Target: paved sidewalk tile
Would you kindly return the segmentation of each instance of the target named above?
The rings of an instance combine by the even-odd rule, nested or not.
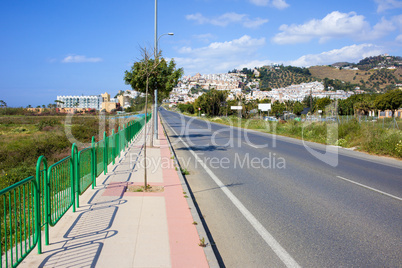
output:
[[[94,190],[88,189],[80,198],[80,206],[74,214],[70,209],[56,225],[50,228],[50,245],[43,245],[43,254],[38,255],[35,250],[24,260],[20,267],[168,267],[209,267],[203,249],[198,246],[199,238],[186,200],[184,196],[181,184],[171,158],[168,146],[160,124],[159,131],[159,140],[155,141],[155,147],[147,149],[148,169],[147,176],[149,185],[163,185],[166,189],[161,193],[126,192],[127,187],[134,184],[142,184],[144,180],[143,136],[139,136],[133,144],[121,154],[121,158],[117,160],[115,165],[109,165],[107,174],[97,177],[97,186]]]

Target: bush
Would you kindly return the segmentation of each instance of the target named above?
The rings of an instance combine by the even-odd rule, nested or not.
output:
[[[21,165],[8,170],[6,174],[6,172],[2,172],[2,174],[0,174],[0,189],[3,189],[16,183],[26,178],[31,176],[35,176],[36,169],[34,165],[22,163]]]
[[[192,114],[194,114],[195,110],[193,105],[191,104],[178,104],[178,108],[182,113],[185,112]]]
[[[40,122],[38,124],[38,128],[41,132],[45,127],[52,127],[56,125],[60,125],[60,121],[54,118],[50,119],[44,119],[40,120]]]

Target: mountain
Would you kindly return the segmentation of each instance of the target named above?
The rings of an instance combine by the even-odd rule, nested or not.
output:
[[[259,81],[261,90],[270,90],[274,88],[280,88],[289,86],[293,84],[299,84],[314,81],[323,81],[325,87],[329,90],[336,90],[341,89],[347,91],[361,89],[370,92],[383,92],[395,88],[395,85],[402,84],[402,57],[396,56],[390,56],[386,54],[377,56],[364,58],[357,63],[339,62],[330,65],[322,66],[313,66],[309,68],[303,68],[291,66],[275,65],[277,66],[264,66],[253,70],[245,68],[239,72],[246,74],[248,82],[256,79]],[[229,71],[230,72],[237,72],[237,70]]]
[[[260,87],[261,90],[269,90],[273,88],[280,88],[289,86],[293,84],[298,84],[310,82],[316,80],[311,75],[310,71],[306,68],[302,68],[291,66],[285,66],[282,65],[278,66],[264,66],[257,69],[259,73]]]
[[[353,89],[357,87],[367,91],[373,91],[382,92],[392,88],[397,84],[402,84],[402,62],[400,57],[384,56],[379,56],[362,59],[359,63],[342,67],[322,66],[315,66],[308,68],[312,76],[320,80],[326,79],[339,84],[339,82],[349,85],[349,89]],[[370,68],[370,66],[375,66],[377,67]]]
[[[398,56],[390,56],[386,54],[382,55],[370,57],[363,59],[358,63],[356,65],[359,70],[368,70],[376,68],[388,68],[393,67],[398,68],[402,68],[402,58]]]
[[[336,67],[343,67],[350,66],[354,65],[354,63],[344,62],[339,62],[331,64],[331,66]]]

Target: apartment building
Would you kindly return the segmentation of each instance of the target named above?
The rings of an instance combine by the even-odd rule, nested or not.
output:
[[[58,102],[57,104],[58,108],[72,108],[91,109],[101,110],[102,100],[102,96],[91,95],[89,96],[57,96],[57,100]]]

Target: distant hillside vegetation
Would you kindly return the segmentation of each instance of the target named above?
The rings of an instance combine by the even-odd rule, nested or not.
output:
[[[310,72],[308,68],[302,68],[291,66],[281,66],[283,65],[274,67],[266,66],[257,69],[260,73],[259,80],[260,78],[260,90],[270,90],[273,88],[280,88],[289,86],[293,84],[299,84],[308,82],[315,81]]]
[[[334,67],[326,66],[314,66],[309,68],[312,77],[322,80],[326,78],[333,80],[338,80],[354,84],[364,90],[373,91],[379,91],[381,92],[392,88],[396,84],[402,84],[402,68],[399,68],[391,70],[386,68],[380,69],[372,69],[367,71],[361,70],[339,69]]]
[[[379,55],[379,56],[368,57],[362,60],[358,63],[356,65],[359,69],[360,70],[369,70],[375,68],[381,68],[381,67],[385,68],[394,66],[395,67],[402,67],[402,58],[398,56]]]

